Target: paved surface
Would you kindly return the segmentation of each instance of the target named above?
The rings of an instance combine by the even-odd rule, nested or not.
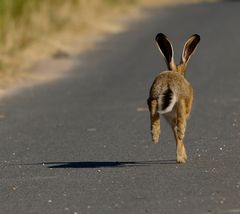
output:
[[[50,84],[25,90],[16,95],[1,101],[1,114],[6,116],[0,120],[0,214],[11,214],[44,213],[48,214],[113,213],[150,213],[154,214],[159,213],[240,213],[240,148],[239,144],[240,132],[240,79],[239,58],[240,42],[239,38],[240,2],[234,1],[228,1],[215,4],[188,5],[164,10],[151,10],[147,19],[131,24],[129,31],[110,37],[100,43],[94,52],[79,56],[79,65],[63,80]],[[188,77],[195,89],[195,100],[193,113],[187,129],[186,143],[189,159],[186,165],[175,165],[175,142],[169,127],[163,122],[161,142],[157,145],[150,144],[149,121],[148,112],[143,111],[146,106],[148,91],[153,79],[161,69],[165,69],[164,62],[153,41],[156,32],[164,32],[174,41],[176,52],[179,57],[185,39],[192,33],[199,33],[203,39],[189,65]]]

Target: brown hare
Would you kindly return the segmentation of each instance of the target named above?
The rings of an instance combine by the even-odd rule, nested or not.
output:
[[[187,120],[189,117],[191,111],[193,99],[193,90],[191,85],[185,78],[186,67],[188,62],[190,58],[197,46],[200,40],[200,36],[196,34],[192,35],[186,42],[184,46],[180,64],[176,65],[174,59],[174,54],[172,45],[168,37],[161,33],[158,33],[155,39],[160,51],[165,58],[166,63],[169,70],[160,73],[155,79],[151,87],[149,96],[148,101],[148,105],[150,113],[151,125],[151,130],[152,140],[154,143],[158,143],[160,134],[160,114],[163,114],[171,126],[175,137],[177,150],[176,152],[177,158],[177,163],[186,163],[187,157],[185,147],[183,142],[184,138]]]

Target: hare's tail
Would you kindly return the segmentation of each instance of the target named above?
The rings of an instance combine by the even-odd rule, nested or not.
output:
[[[159,96],[158,103],[159,101],[159,113],[162,114],[166,113],[171,112],[174,106],[177,101],[177,97],[173,91],[172,91],[170,87],[166,88]]]

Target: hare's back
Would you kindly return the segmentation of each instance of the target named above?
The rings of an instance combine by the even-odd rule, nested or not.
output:
[[[192,91],[190,83],[184,78],[184,76],[177,72],[173,71],[165,71],[163,72],[162,72],[156,77],[154,81],[150,92],[152,96],[157,97],[164,91],[166,91],[169,87],[177,97],[186,96]]]

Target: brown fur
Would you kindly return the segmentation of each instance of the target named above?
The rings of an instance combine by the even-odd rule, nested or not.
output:
[[[171,111],[163,114],[171,126],[175,137],[177,150],[176,152],[177,158],[177,163],[185,163],[187,159],[185,147],[183,142],[185,134],[187,119],[189,118],[192,106],[193,98],[193,90],[191,84],[186,80],[184,76],[186,69],[187,64],[196,47],[200,40],[199,36],[195,34],[188,39],[184,46],[183,52],[180,64],[176,65],[174,61],[172,44],[168,38],[163,34],[158,34],[156,37],[156,41],[158,45],[161,52],[165,58],[169,71],[165,71],[159,74],[155,79],[151,87],[148,100],[148,105],[150,113],[152,142],[158,143],[160,134],[160,115],[158,111],[159,109],[159,97],[163,94],[165,90],[169,88],[177,98],[175,103]]]

